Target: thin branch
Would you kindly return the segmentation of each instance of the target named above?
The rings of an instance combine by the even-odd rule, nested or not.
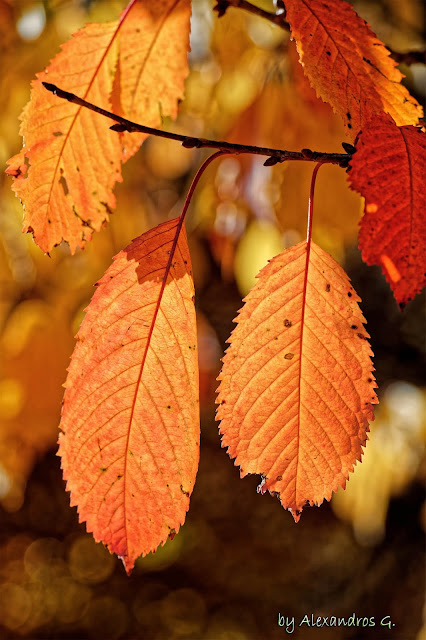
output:
[[[299,152],[225,142],[187,136],[160,130],[136,123],[103,109],[69,92],[63,90],[52,84],[43,82],[44,87],[58,97],[91,110],[113,120],[118,123],[110,128],[118,132],[139,132],[178,141],[186,148],[212,148],[217,149],[238,155],[244,153],[266,156],[265,166],[269,166],[289,160],[302,161],[311,161],[338,165],[346,169],[351,158],[351,153],[326,153],[313,151],[309,149],[303,149]]]
[[[397,52],[393,50],[389,47],[387,47],[389,50],[393,59],[399,64],[411,65],[414,64],[426,64],[426,49],[420,50],[414,50],[406,52]]]
[[[218,0],[216,5],[213,10],[218,12],[219,17],[223,16],[229,7],[239,8],[266,19],[271,22],[277,25],[286,31],[290,31],[290,27],[285,18],[285,10],[282,9],[276,13],[270,13],[252,4],[246,0]]]
[[[276,13],[271,13],[257,7],[246,0],[218,0],[214,10],[218,12],[219,17],[223,16],[229,7],[239,8],[261,17],[277,25],[286,31],[290,32],[290,26],[286,19],[285,9],[283,3],[278,0],[277,5],[284,7]],[[414,50],[402,53],[395,51],[390,47],[385,45],[389,51],[391,56],[398,64],[402,63],[408,65],[419,63],[426,64],[426,50]]]

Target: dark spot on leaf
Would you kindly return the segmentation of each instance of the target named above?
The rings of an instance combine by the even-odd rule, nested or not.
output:
[[[65,197],[69,192],[69,190],[66,179],[65,178],[62,174],[59,180],[59,182],[63,189]]]
[[[186,496],[189,498],[190,497],[190,493],[189,492],[184,490],[183,487],[182,483],[180,486],[180,488],[181,492]]]
[[[350,119],[351,121],[351,113],[348,111],[346,115],[349,121]]]
[[[349,296],[347,297],[352,297],[352,293],[350,292],[349,291],[347,295]]]
[[[282,475],[278,475],[276,478],[277,483],[278,482],[282,480]]]
[[[285,319],[284,322],[284,326],[286,327],[290,327],[292,326],[292,322],[288,319]]]
[[[347,127],[350,129],[352,129],[352,125],[349,123],[348,122]]]
[[[117,475],[117,480],[121,479],[123,476],[121,475]]]
[[[325,289],[326,292],[330,292],[331,288],[330,284],[327,283]]]
[[[53,131],[53,136],[58,137],[63,135],[64,134],[60,131],[55,131],[54,133]]]
[[[107,467],[100,467],[100,471],[103,472],[105,472],[107,469]]]
[[[329,57],[331,54],[331,52],[327,50],[326,53]]]
[[[359,333],[357,333],[357,336],[361,339],[365,339],[365,336],[363,334]]]
[[[358,328],[357,325],[351,325],[351,329],[356,330]]]
[[[284,358],[288,360],[290,360],[294,357],[294,353],[288,353],[286,354],[285,354]]]

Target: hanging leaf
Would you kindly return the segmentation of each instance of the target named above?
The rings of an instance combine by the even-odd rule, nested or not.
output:
[[[350,163],[349,179],[351,184],[365,199],[365,212],[361,222],[359,241],[363,259],[368,264],[380,265],[401,308],[426,286],[426,242],[424,182],[426,171],[426,134],[413,126],[398,127],[389,119],[382,119],[373,123],[361,133],[356,145],[356,151]]]
[[[125,22],[120,33],[119,71],[121,108],[124,117],[133,121],[140,122],[147,126],[158,128],[165,116],[177,118],[178,101],[184,98],[184,81],[189,72],[188,61],[191,6],[190,0],[158,0],[154,2],[137,2],[131,12],[131,19]],[[123,159],[126,160],[138,150],[147,134],[123,133],[122,137],[123,151]]]
[[[58,98],[43,87],[41,82],[48,82],[73,93],[109,111],[118,104],[128,114],[143,119],[147,111],[150,121],[144,123],[157,125],[161,124],[160,103],[163,114],[176,117],[178,100],[183,97],[183,83],[188,71],[186,59],[189,36],[189,0],[138,1],[132,0],[118,21],[87,25],[76,33],[66,44],[44,72],[38,74],[32,85],[31,98],[21,116],[22,122],[20,132],[25,141],[23,149],[9,161],[8,173],[14,177],[14,190],[25,206],[24,232],[31,232],[41,249],[48,252],[63,240],[69,243],[72,253],[91,239],[93,231],[99,231],[108,220],[109,214],[115,206],[114,184],[121,179],[121,159],[127,159],[137,151],[145,136],[137,136],[130,142],[130,133],[122,141],[117,133],[110,130],[111,122],[101,115]],[[120,73],[116,74],[118,57],[120,57]]]
[[[344,486],[349,473],[361,456],[367,438],[368,420],[374,419],[372,404],[377,402],[368,335],[363,326],[365,320],[357,303],[359,299],[342,268],[327,254],[313,243],[309,252],[305,241],[279,254],[260,272],[258,282],[247,297],[236,321],[237,325],[232,334],[220,376],[218,417],[221,421],[222,444],[241,469],[241,476],[254,472],[263,476],[259,490],[278,494],[282,505],[290,510],[297,522],[305,504],[318,505],[340,486]]]
[[[44,72],[40,73],[32,84],[31,98],[21,116],[22,122],[20,132],[25,142],[22,151],[9,161],[8,173],[15,176],[13,188],[25,206],[24,232],[31,232],[42,250],[48,252],[64,239],[68,242],[72,253],[90,239],[94,230],[99,231],[108,218],[108,213],[116,205],[112,189],[117,180],[121,181],[120,166],[120,143],[116,133],[109,129],[110,123],[100,115],[60,99],[42,87],[42,81],[50,82],[94,101],[97,105],[106,109],[111,109],[109,98],[111,92],[117,54],[115,36],[117,29],[117,23],[88,24],[73,36]]]
[[[129,574],[138,555],[152,551],[176,532],[184,521],[198,466],[199,447],[198,376],[193,278],[185,231],[181,231],[175,251],[174,244],[178,222],[175,218],[142,235],[119,253],[99,283],[79,332],[66,383],[59,451],[72,505],[77,505],[81,521],[86,521],[88,530],[122,559]]]
[[[287,19],[290,24],[292,36],[296,39],[300,60],[309,79],[318,96],[331,105],[336,113],[342,117],[353,139],[369,119],[384,112],[389,113],[398,125],[416,124],[423,113],[422,108],[401,83],[403,76],[396,67],[396,62],[389,57],[389,52],[370,29],[366,22],[357,15],[349,3],[339,0],[286,0]]]

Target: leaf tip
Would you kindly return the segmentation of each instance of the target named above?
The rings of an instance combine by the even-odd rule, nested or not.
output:
[[[294,510],[291,508],[288,509],[288,510],[291,514],[292,515],[295,522],[296,523],[298,523],[300,519],[302,511],[303,510]]]
[[[130,560],[127,556],[118,556],[119,560],[122,562],[127,575],[128,576],[130,576],[134,568],[134,560]]]

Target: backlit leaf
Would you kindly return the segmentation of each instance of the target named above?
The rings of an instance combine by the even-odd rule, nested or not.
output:
[[[124,23],[120,33],[120,52],[119,56],[120,76],[120,96],[123,115],[128,119],[156,128],[160,126],[164,115],[176,119],[179,102],[184,96],[184,81],[189,72],[188,59],[191,5],[190,0],[159,0],[155,2],[137,2],[131,12],[131,19]],[[123,158],[126,160],[137,151],[146,134],[124,133],[122,138],[123,148]]]
[[[91,238],[93,231],[99,231],[107,221],[111,209],[115,207],[114,184],[121,179],[121,162],[135,153],[146,136],[131,134],[119,134],[110,130],[111,122],[102,116],[57,97],[42,87],[42,81],[54,84],[107,110],[118,109],[127,116],[152,126],[160,126],[162,114],[176,118],[178,101],[183,97],[183,82],[188,72],[187,59],[189,36],[190,0],[131,1],[119,20],[107,23],[86,25],[69,40],[44,72],[38,74],[32,85],[31,99],[22,113],[21,133],[25,143],[22,151],[11,159],[8,173],[14,177],[14,189],[25,205],[25,231],[31,231],[37,243],[46,253],[63,240],[68,242],[72,252]]]
[[[297,522],[305,504],[318,505],[345,482],[356,461],[360,460],[367,437],[368,423],[373,417],[372,404],[377,402],[368,335],[363,326],[365,320],[358,305],[359,299],[342,268],[313,242],[309,253],[305,241],[279,254],[260,272],[258,282],[249,294],[236,320],[237,325],[231,336],[220,376],[218,417],[221,421],[222,444],[241,469],[241,475],[256,473],[264,477],[259,491],[278,494],[283,507],[290,509]]]
[[[24,232],[31,231],[37,244],[47,253],[64,239],[69,243],[72,252],[91,238],[93,230],[99,230],[108,218],[108,212],[116,205],[112,190],[116,181],[121,180],[120,167],[120,142],[117,134],[109,129],[110,124],[104,117],[58,98],[42,86],[43,80],[87,98],[106,110],[111,108],[109,97],[111,93],[117,55],[115,35],[117,31],[117,23],[87,24],[68,41],[46,70],[38,74],[32,85],[31,97],[22,114],[20,133],[24,139],[24,146],[20,153],[9,161],[8,173],[15,176],[13,188],[25,206]]]
[[[137,557],[154,550],[177,531],[184,521],[198,466],[199,444],[198,375],[193,281],[185,231],[181,231],[175,252],[173,244],[177,228],[177,218],[142,235],[119,253],[99,283],[81,327],[67,378],[62,420],[59,453],[72,504],[77,505],[80,516],[96,539],[122,558],[126,570],[130,572]],[[164,291],[161,284],[166,276]]]
[[[343,119],[353,137],[365,124],[371,118],[383,112],[389,113],[398,125],[416,124],[422,115],[422,108],[401,83],[402,75],[396,67],[396,62],[389,57],[389,52],[370,29],[366,22],[357,15],[349,3],[342,0],[286,0],[287,19],[291,26],[292,35],[296,40],[301,62],[312,85],[323,100],[330,103],[333,108]]]
[[[398,127],[389,120],[382,119],[372,124],[361,133],[356,145],[357,150],[352,159],[349,174],[350,183],[365,199],[365,212],[361,222],[359,242],[364,261],[371,265],[376,264],[381,266],[399,304],[403,306],[426,286],[426,240],[424,183],[426,172],[426,134],[413,126]]]

